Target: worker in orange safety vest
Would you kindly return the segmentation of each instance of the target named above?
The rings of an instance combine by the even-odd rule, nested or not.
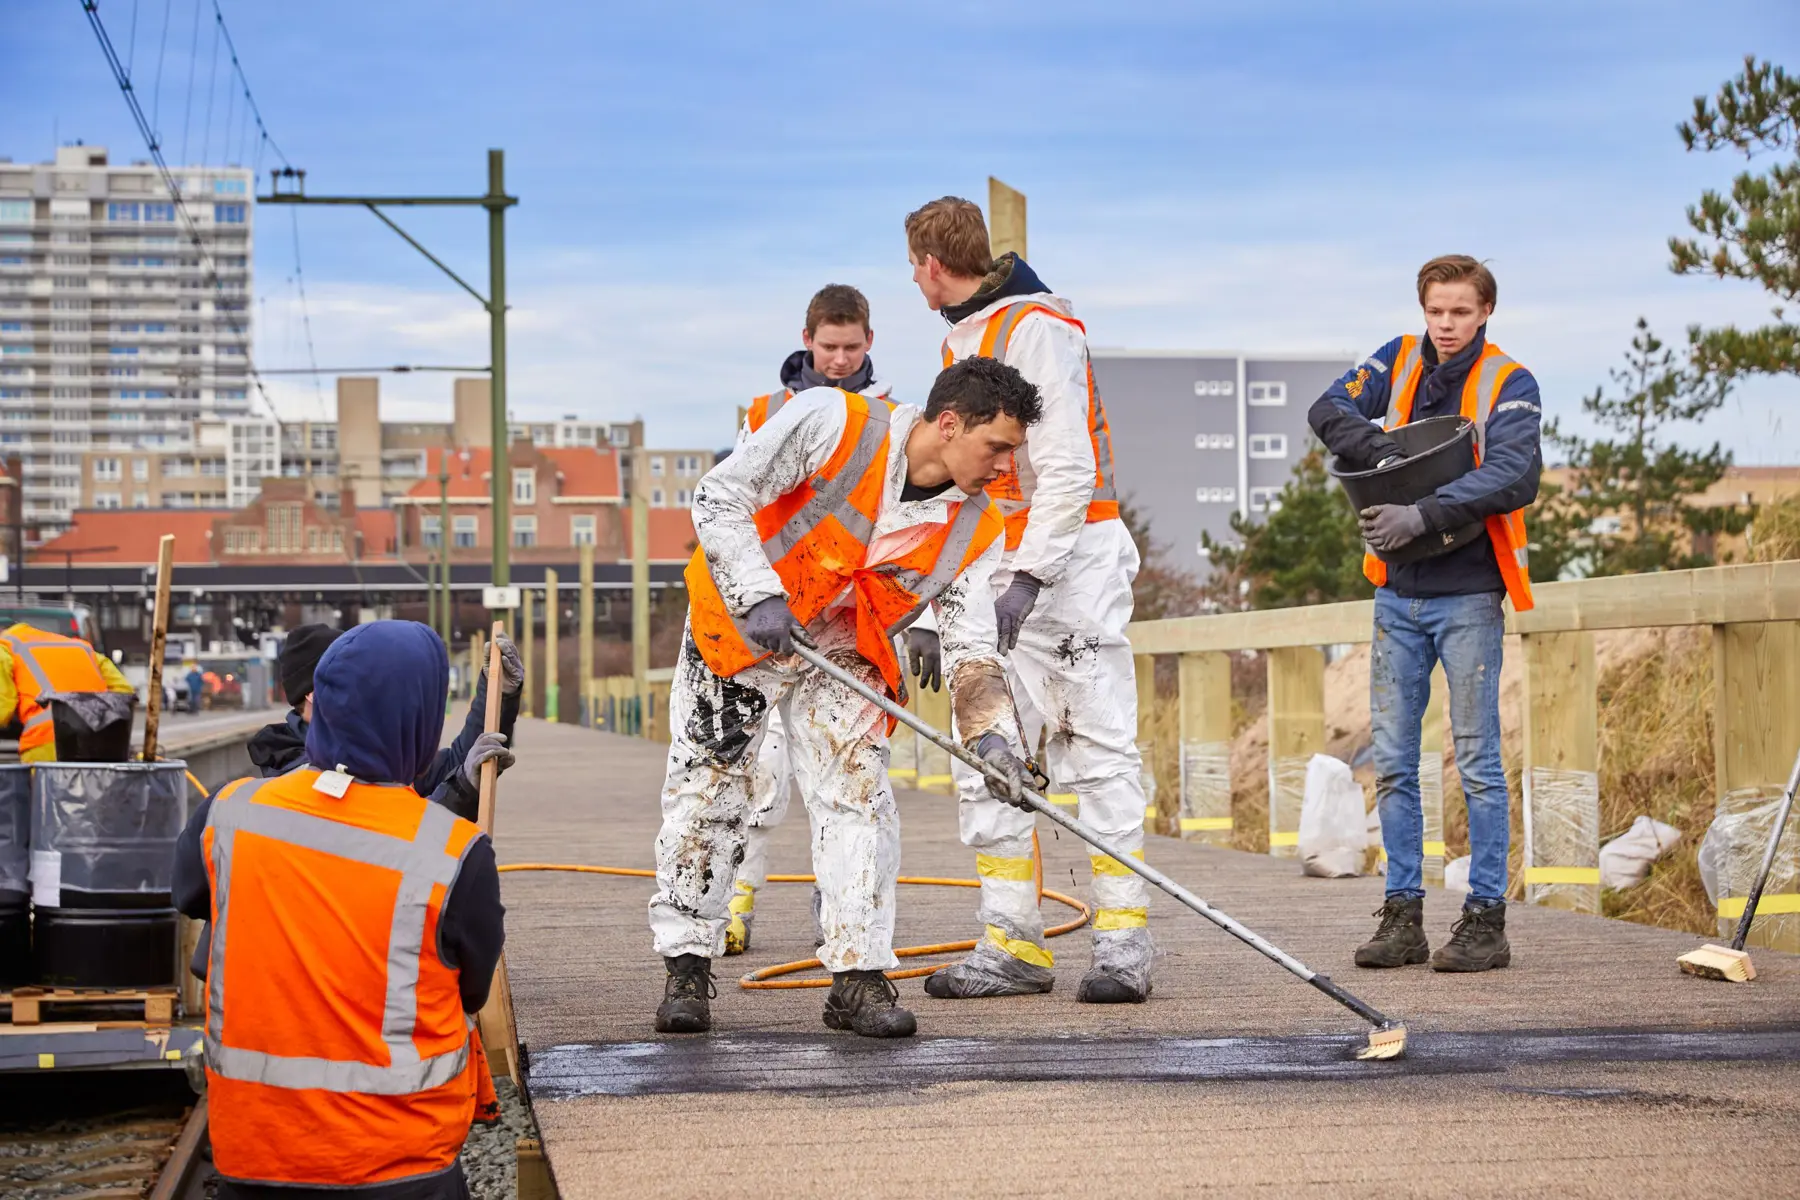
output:
[[[22,726],[19,743],[21,761],[31,763],[56,761],[56,749],[50,708],[39,703],[39,696],[55,692],[111,692],[135,696],[135,690],[114,663],[81,638],[47,631],[19,622],[0,633],[0,724],[9,724],[16,718]]]

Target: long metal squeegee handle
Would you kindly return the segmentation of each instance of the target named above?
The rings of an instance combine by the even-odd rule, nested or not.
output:
[[[1748,896],[1731,944],[1734,950],[1743,950],[1762,894],[1771,871],[1785,827],[1790,815],[1796,791],[1800,786],[1800,755],[1797,755],[1766,849],[1760,871]]]
[[[1115,846],[1106,837],[1057,808],[1036,791],[1025,788],[1022,797],[1031,808],[1153,884],[1185,906],[1372,1023],[1381,1027],[1390,1024],[1389,1018],[1219,910],[1155,868]],[[848,687],[994,783],[1004,786],[1008,783],[998,771],[969,750],[824,657],[796,629],[794,650],[803,660]]]

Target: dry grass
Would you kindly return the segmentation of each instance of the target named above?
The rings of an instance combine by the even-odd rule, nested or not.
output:
[[[1800,558],[1800,496],[1791,496],[1759,506],[1748,534],[1750,560],[1757,562],[1788,560]]]

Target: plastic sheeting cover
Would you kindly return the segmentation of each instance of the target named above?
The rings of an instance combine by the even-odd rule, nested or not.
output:
[[[1298,833],[1304,804],[1309,755],[1276,756],[1270,763],[1269,816],[1270,854],[1279,857],[1296,857],[1298,853]]]
[[[31,766],[24,764],[0,766],[0,891],[28,892],[29,839],[31,804]]]
[[[1358,876],[1362,867],[1367,838],[1363,791],[1346,764],[1331,756],[1316,753],[1307,764],[1303,807],[1299,824],[1299,854],[1304,874],[1328,878]]]
[[[1180,746],[1181,768],[1180,831],[1183,838],[1229,843],[1233,833],[1231,806],[1230,770],[1230,746],[1225,742],[1185,741]]]
[[[1576,911],[1599,912],[1598,859],[1599,829],[1598,777],[1595,772],[1532,766],[1525,775],[1525,866],[1526,900],[1535,904],[1549,903]]]
[[[175,842],[189,816],[189,790],[183,761],[144,764],[38,764],[33,771],[30,833],[33,856],[34,894],[48,887],[52,873],[60,891],[154,893],[171,891]]]
[[[1783,792],[1780,784],[1736,789],[1726,794],[1716,806],[1715,817],[1703,839],[1697,856],[1702,882],[1712,903],[1718,908],[1717,925],[1720,938],[1727,941],[1734,935],[1744,900],[1752,888],[1764,856]],[[1800,946],[1800,913],[1768,912],[1771,897],[1800,892],[1800,821],[1791,816],[1777,852],[1749,940],[1752,944],[1792,949]]]

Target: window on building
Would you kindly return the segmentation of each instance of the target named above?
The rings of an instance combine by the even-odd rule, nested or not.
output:
[[[596,544],[596,516],[589,514],[571,516],[571,544],[576,546]]]
[[[1286,404],[1286,382],[1276,381],[1260,381],[1248,383],[1248,404],[1252,406],[1277,406]]]
[[[441,518],[436,515],[422,515],[420,522],[420,535],[421,543],[425,548],[435,549],[440,547],[442,543],[442,527]]]
[[[1280,493],[1281,487],[1252,487],[1249,492],[1251,512],[1273,512],[1281,509]]]
[[[214,223],[245,223],[245,204],[214,204]]]
[[[1235,391],[1234,380],[1202,380],[1194,382],[1194,391],[1197,396],[1232,396]]]
[[[700,473],[700,460],[698,455],[681,455],[676,457],[675,468],[677,475],[693,475]]]
[[[0,221],[13,222],[27,222],[32,220],[33,214],[33,206],[31,200],[0,200]]]
[[[175,219],[175,205],[167,203],[145,203],[143,207],[143,220],[147,222],[173,223]]]
[[[121,497],[119,492],[97,492],[94,496],[94,507],[101,509],[119,509],[121,505]]]
[[[148,491],[139,490],[133,493],[133,508],[141,509],[148,508],[150,503]]]
[[[114,222],[134,222],[138,220],[140,209],[138,204],[134,202],[126,203],[114,202],[108,204],[107,219]]]
[[[148,481],[149,476],[149,464],[147,459],[141,458],[135,458],[132,462],[132,469],[133,479],[138,482]]]
[[[534,547],[537,543],[537,519],[535,515],[524,515],[512,517],[512,546],[519,548]]]
[[[301,545],[301,532],[303,521],[303,505],[298,503],[277,503],[267,505],[265,512],[265,523],[268,535],[267,544],[271,553],[298,552]]]
[[[474,548],[477,543],[477,518],[473,516],[454,516],[452,522],[453,547],[458,548]]]
[[[215,194],[226,195],[242,195],[246,193],[245,181],[239,179],[214,179],[213,184],[213,190]]]
[[[676,504],[680,507],[691,507],[693,500],[693,490],[683,488],[676,491]]]
[[[665,465],[663,456],[652,456],[650,459],[650,472],[653,477],[661,477],[664,473]]]
[[[515,504],[536,505],[535,484],[535,468],[513,468],[512,473],[512,497]]]
[[[1287,457],[1287,438],[1285,434],[1253,434],[1249,439],[1249,458],[1278,459]]]
[[[609,428],[608,439],[610,444],[616,447],[626,447],[630,445],[631,430],[629,425],[614,425]]]
[[[1235,503],[1235,487],[1203,487],[1196,489],[1196,501],[1202,503]]]
[[[115,482],[121,480],[121,460],[117,458],[104,457],[93,459],[93,476],[96,481]]]
[[[657,488],[652,490],[651,499],[651,505],[658,507],[664,506],[665,502],[665,494],[662,488]]]
[[[1229,450],[1235,448],[1235,435],[1231,433],[1212,433],[1210,434],[1198,434],[1195,438],[1195,448],[1203,450]]]

